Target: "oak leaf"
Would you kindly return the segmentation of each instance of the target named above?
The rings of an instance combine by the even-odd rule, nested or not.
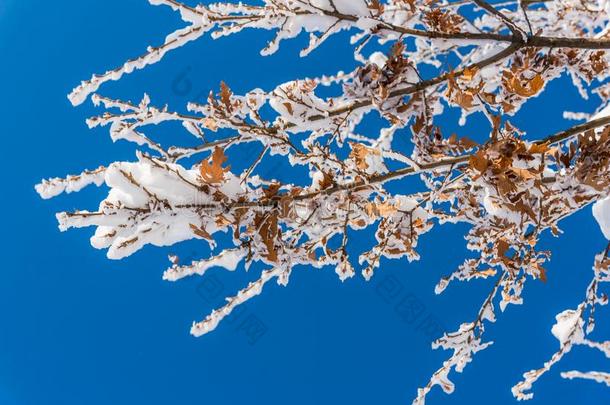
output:
[[[539,93],[545,84],[544,80],[540,74],[536,74],[533,78],[529,80],[525,80],[523,83],[518,74],[514,74],[511,72],[505,72],[504,77],[504,82],[505,86],[509,91],[518,95],[526,98],[531,97]]]
[[[472,81],[478,71],[478,68],[475,66],[471,68],[469,67],[464,69],[462,73],[461,78],[466,81]]]
[[[230,166],[223,168],[222,165],[226,162],[227,158],[224,154],[223,148],[216,147],[212,154],[212,162],[210,163],[206,160],[202,161],[200,167],[200,173],[202,178],[204,182],[210,184],[221,183],[224,179],[224,174],[230,170]]]
[[[217,122],[213,119],[208,117],[203,120],[203,126],[208,129],[214,132],[216,132],[218,128]]]
[[[204,229],[206,228],[199,227],[193,224],[189,224],[190,228],[192,229],[194,234],[204,239],[211,240],[209,241],[213,240],[212,236]]]
[[[369,217],[386,217],[391,215],[397,212],[397,207],[393,204],[388,202],[376,203],[370,202],[365,205],[365,210]]]
[[[469,161],[469,166],[474,169],[481,173],[485,172],[487,170],[489,163],[485,154],[484,150],[479,150],[474,154],[470,156]]]
[[[379,155],[380,153],[379,151],[368,147],[360,143],[350,142],[350,147],[351,145],[352,150],[350,154],[350,158],[354,159],[355,162],[358,169],[364,170],[368,169],[369,165],[366,161],[367,156],[372,155]]]
[[[549,142],[544,142],[546,143],[536,144],[538,143],[533,144],[529,147],[528,152],[532,154],[540,154],[545,153],[550,150],[549,146]]]
[[[232,94],[233,96],[232,90],[228,87],[224,81],[222,81],[220,85],[221,87],[221,100],[229,112],[232,110],[231,100]]]

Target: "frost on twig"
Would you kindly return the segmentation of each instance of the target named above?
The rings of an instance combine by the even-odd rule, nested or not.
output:
[[[600,284],[610,282],[610,259],[608,255],[610,244],[606,250],[596,256],[593,268],[594,277],[587,289],[585,300],[575,309],[565,310],[556,316],[556,322],[552,329],[552,333],[559,340],[560,348],[540,369],[535,369],[527,372],[523,375],[524,379],[512,388],[513,395],[520,400],[527,400],[533,398],[533,393],[529,392],[535,382],[561,360],[576,345],[586,346],[601,351],[610,360],[610,341],[598,342],[590,340],[588,336],[595,329],[595,319],[596,305],[608,305],[608,295],[599,292]],[[582,373],[575,371],[560,374],[565,378],[584,378],[593,379],[599,382],[609,382],[607,373],[596,372]]]
[[[181,266],[176,263],[174,263],[172,267],[166,270],[163,275],[163,280],[174,281],[196,274],[201,276],[204,275],[207,270],[214,267],[221,267],[231,271],[235,271],[239,263],[244,257],[246,252],[242,249],[237,248],[235,249],[226,249],[216,256],[207,259],[194,261],[190,264]],[[172,261],[178,258],[174,256]]]
[[[200,322],[193,323],[191,330],[191,334],[195,336],[201,336],[214,330],[222,320],[229,315],[235,307],[262,293],[263,288],[266,283],[272,279],[280,276],[285,270],[277,268],[275,269],[263,271],[261,278],[256,281],[251,283],[245,288],[238,292],[236,296],[227,298],[227,304],[219,309],[215,310],[202,321]]]
[[[546,281],[551,252],[540,249],[539,240],[545,232],[559,237],[561,220],[596,202],[594,213],[607,237],[610,233],[607,197],[610,190],[610,57],[610,3],[605,0],[570,0],[546,2],[435,2],[415,0],[267,0],[249,3],[220,3],[192,6],[173,0],[149,0],[152,5],[164,5],[179,13],[185,25],[169,35],[160,46],[148,48],[142,55],[76,86],[68,98],[76,106],[88,98],[104,112],[86,121],[91,128],[107,126],[111,139],[132,142],[138,148],[133,161],[116,161],[102,168],[62,179],[45,180],[35,188],[43,198],[79,190],[87,184],[105,185],[108,193],[95,210],[57,213],[60,229],[94,226],[91,243],[114,260],[129,256],[147,245],[168,246],[194,238],[202,243],[201,258],[182,264],[175,255],[163,278],[172,281],[205,273],[214,266],[231,271],[257,263],[269,269],[202,321],[194,324],[191,331],[196,337],[211,331],[238,305],[258,295],[271,279],[285,286],[294,268],[302,267],[330,268],[345,282],[359,274],[369,281],[387,260],[419,260],[418,247],[435,227],[450,223],[466,224],[466,246],[472,253],[455,272],[441,276],[435,290],[439,295],[454,283],[480,279],[492,285],[490,293],[471,319],[433,344],[452,353],[417,395],[415,402],[421,405],[436,384],[449,394],[454,389],[450,373],[463,371],[476,353],[491,346],[484,327],[512,304],[524,304],[522,290],[534,280]],[[274,35],[268,44],[261,44],[263,56],[275,52],[283,41],[307,32],[310,40],[299,56],[306,56],[341,31],[350,31],[356,68],[312,78],[297,77],[264,91],[253,84],[250,91],[238,95],[224,81],[204,99],[175,111],[144,94],[137,103],[97,95],[104,84],[160,61],[172,51],[209,33],[216,40],[248,29],[268,30]],[[594,113],[566,113],[566,117],[584,121],[557,133],[527,133],[510,122],[532,99],[545,93],[550,82],[567,76],[581,96],[599,102]],[[528,372],[512,392],[520,399],[530,398],[532,384],[577,343],[608,353],[607,343],[589,340],[595,307],[607,299],[598,293],[598,284],[607,281],[607,258],[597,256],[595,277],[582,304],[559,315],[554,332],[560,341],[560,350],[541,369]],[[471,116],[482,117],[488,126],[466,136],[447,132],[447,121],[458,110],[458,125],[467,125]],[[295,172],[291,179],[260,169],[273,160],[285,162]],[[360,252],[353,252],[352,238],[369,233],[375,240]],[[572,374],[567,377],[602,378],[602,373]],[[174,128],[160,141],[155,128]],[[192,137],[186,142],[175,132],[181,129]],[[374,130],[368,120],[383,122]]]
[[[610,387],[610,373],[593,371],[586,372],[574,371],[570,371],[566,372],[562,372],[561,377],[568,379],[575,379],[575,378],[592,380],[597,382],[602,383]]]
[[[65,192],[66,193],[78,192],[88,185],[94,184],[99,187],[104,183],[104,179],[106,168],[101,165],[98,169],[92,170],[86,170],[78,175],[71,175],[64,178],[60,178],[44,179],[41,183],[36,185],[35,189],[40,196],[45,199],[49,199],[57,196]]]

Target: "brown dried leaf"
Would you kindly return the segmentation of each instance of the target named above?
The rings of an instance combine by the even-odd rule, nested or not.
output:
[[[414,134],[416,134],[420,133],[424,126],[425,122],[424,120],[425,120],[423,115],[419,115],[416,119],[412,126],[412,131],[413,129]]]
[[[499,239],[495,246],[498,254],[498,256],[504,256],[510,247],[510,245],[503,239]]]
[[[229,112],[232,110],[231,100],[232,94],[233,94],[231,90],[226,84],[224,81],[221,81],[221,85],[220,83],[221,89],[221,100]]]
[[[355,142],[349,142],[350,146],[352,150],[349,156],[353,159],[356,163],[357,168],[361,170],[366,170],[369,166],[366,161],[367,155],[380,155],[379,151],[368,147],[363,144]]]
[[[540,144],[533,144],[529,147],[528,152],[531,154],[540,154],[545,153],[550,150],[549,149],[549,144],[550,143],[547,142]]]
[[[283,104],[291,116],[292,115],[294,114],[294,111],[291,103],[285,102]]]
[[[463,70],[463,72],[461,76],[462,79],[466,81],[472,81],[479,69],[475,66],[474,66],[471,68],[469,67]]]
[[[469,166],[474,169],[481,173],[483,173],[488,169],[489,163],[485,154],[484,150],[478,150],[475,154],[471,155],[469,161]]]
[[[365,210],[368,216],[373,218],[380,217],[386,217],[391,215],[397,212],[397,208],[391,203],[387,202],[380,203],[376,203],[370,202],[365,205]]]
[[[203,126],[208,129],[214,132],[216,132],[218,128],[217,122],[213,119],[208,117],[203,120]]]
[[[230,167],[223,168],[222,166],[226,161],[227,159],[222,148],[216,147],[212,155],[212,161],[210,164],[207,160],[201,161],[200,172],[201,176],[204,182],[210,184],[221,183],[224,179],[224,174],[229,171]]]
[[[544,80],[540,74],[536,74],[532,79],[522,82],[518,74],[516,75],[512,73],[505,72],[504,81],[505,86],[509,91],[518,95],[526,98],[531,97],[539,93],[545,84]]]
[[[202,238],[209,240],[213,240],[212,236],[203,228],[201,228],[193,224],[189,224],[190,228],[192,229],[194,234]]]

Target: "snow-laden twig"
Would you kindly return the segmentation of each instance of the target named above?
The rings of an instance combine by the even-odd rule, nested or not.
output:
[[[203,260],[194,261],[190,264],[182,266],[175,264],[164,272],[163,276],[163,280],[174,281],[196,274],[201,276],[205,274],[209,268],[218,267],[224,268],[229,271],[234,271],[240,262],[244,257],[246,253],[243,249],[237,248],[225,250],[216,256]]]
[[[524,379],[512,388],[513,395],[520,400],[528,400],[533,398],[533,393],[529,392],[532,388],[534,383],[546,373],[555,365],[560,362],[567,353],[576,345],[582,345],[599,350],[610,359],[610,341],[604,342],[597,342],[589,340],[587,335],[593,331],[595,324],[594,314],[597,305],[606,305],[609,297],[598,292],[600,283],[610,282],[610,260],[608,256],[609,245],[604,252],[597,255],[593,266],[594,276],[587,289],[586,298],[575,310],[570,309],[562,312],[556,316],[556,322],[552,329],[553,335],[559,340],[560,346],[559,350],[555,352],[549,360],[545,362],[542,368],[532,370],[527,372],[523,375]],[[594,372],[587,373],[570,372],[560,374],[565,378],[584,378],[595,379],[600,378],[599,382],[603,382],[603,377],[608,375],[604,373]]]
[[[195,336],[201,336],[214,330],[222,320],[230,314],[239,305],[262,293],[263,288],[267,282],[274,278],[279,277],[285,270],[278,268],[264,271],[261,276],[257,281],[249,283],[247,287],[239,291],[236,296],[227,298],[227,304],[219,309],[215,310],[202,321],[193,323],[191,329],[191,333]]]
[[[44,179],[41,183],[37,184],[35,188],[37,192],[42,198],[47,199],[53,198],[62,193],[68,193],[77,192],[89,185],[94,184],[99,187],[104,183],[104,179],[106,168],[101,165],[98,169],[92,170],[86,170],[78,175],[70,175],[64,178],[60,178]]]
[[[571,379],[586,379],[595,381],[599,383],[603,383],[609,387],[610,387],[610,373],[605,372],[591,371],[587,372],[575,371],[568,371],[566,372],[562,372],[561,375],[562,378]]]

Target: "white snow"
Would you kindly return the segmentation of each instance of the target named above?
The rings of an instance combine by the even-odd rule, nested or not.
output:
[[[97,169],[93,170],[87,170],[78,175],[70,175],[65,178],[58,178],[46,179],[35,186],[35,189],[40,196],[44,199],[50,199],[64,193],[78,192],[88,185],[94,184],[99,187],[104,183],[105,167],[101,166]]]
[[[246,255],[246,251],[242,249],[226,249],[216,256],[208,259],[195,261],[188,265],[181,266],[175,265],[164,272],[163,277],[164,280],[175,281],[193,274],[203,275],[209,269],[215,267],[220,267],[230,271],[234,271],[240,262]]]
[[[599,200],[593,205],[592,209],[594,217],[598,223],[605,238],[610,240],[610,196],[606,197],[606,198]]]
[[[577,332],[578,327],[577,324],[582,321],[581,317],[579,312],[575,310],[566,310],[556,315],[556,322],[551,330],[552,334],[560,341],[561,345],[563,345],[569,341],[577,337],[578,331]]]

